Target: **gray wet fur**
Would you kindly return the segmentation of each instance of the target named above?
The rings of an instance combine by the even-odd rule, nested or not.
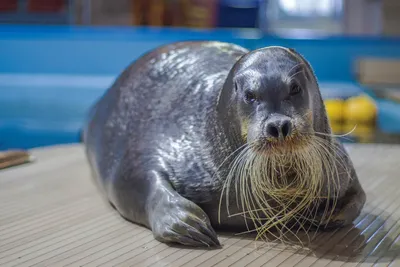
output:
[[[242,217],[229,217],[225,209],[221,209],[221,222],[218,221],[218,210],[222,186],[227,173],[226,165],[221,165],[227,157],[245,143],[241,137],[236,98],[233,93],[234,83],[239,70],[251,68],[260,73],[264,71],[284,74],[285,68],[279,69],[277,65],[296,64],[296,59],[283,48],[262,49],[251,52],[237,45],[219,42],[181,42],[160,47],[147,53],[127,67],[94,106],[90,113],[83,135],[87,156],[96,182],[108,200],[125,219],[151,229],[157,241],[177,243],[190,246],[218,246],[219,242],[214,229],[233,229],[239,231],[247,230]],[[342,187],[341,197],[351,203],[345,223],[350,223],[359,213],[365,201],[365,197],[349,158],[347,162],[351,168],[353,177],[351,181],[344,179],[340,180]],[[313,111],[313,127],[315,131],[330,134],[330,129],[316,79],[309,64],[303,59],[309,85],[314,87],[310,105]],[[261,62],[268,62],[270,69],[266,70]],[[339,154],[347,155],[341,144]]]

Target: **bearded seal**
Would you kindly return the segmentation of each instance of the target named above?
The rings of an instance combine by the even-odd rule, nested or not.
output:
[[[93,106],[84,128],[83,137],[87,158],[97,184],[105,197],[124,219],[150,229],[157,240],[170,244],[175,243],[191,246],[221,246],[215,231],[227,229],[238,231],[256,231],[259,237],[276,230],[289,231],[292,226],[321,228],[340,227],[351,223],[360,213],[366,198],[350,158],[342,145],[332,134],[316,77],[308,61],[293,49],[282,47],[266,47],[251,51],[234,44],[212,41],[188,41],[164,45],[146,53],[129,65]]]

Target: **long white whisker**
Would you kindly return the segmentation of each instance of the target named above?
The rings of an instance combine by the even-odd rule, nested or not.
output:
[[[353,133],[357,127],[357,125],[355,125],[352,130],[346,133],[338,135],[334,134],[330,134],[319,132],[313,132],[316,134],[325,136],[336,137],[344,137],[349,135]]]

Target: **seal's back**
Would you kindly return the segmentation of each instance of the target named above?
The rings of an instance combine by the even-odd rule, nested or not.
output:
[[[113,176],[112,171],[118,169],[117,163],[126,152],[127,147],[134,149],[137,159],[143,159],[143,155],[153,155],[159,151],[170,154],[172,158],[176,157],[175,153],[185,154],[182,150],[182,143],[199,142],[205,136],[203,132],[207,115],[215,110],[220,91],[229,72],[238,59],[249,51],[241,47],[231,44],[219,42],[180,42],[157,48],[142,56],[125,69],[112,86],[105,93],[93,108],[84,137],[90,160],[100,171],[97,176],[101,177],[105,180]],[[173,150],[176,144],[179,143],[179,149]],[[138,164],[143,163],[142,160],[137,160]]]

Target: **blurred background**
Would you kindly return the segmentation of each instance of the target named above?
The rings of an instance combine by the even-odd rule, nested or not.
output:
[[[272,45],[280,45],[294,48],[308,59],[315,70],[333,129],[338,134],[351,133],[342,141],[368,143],[400,143],[400,0],[160,0],[0,0],[0,151],[15,148],[26,149],[41,146],[79,142],[79,134],[89,108],[104,92],[123,69],[140,55],[160,45],[183,40],[217,40],[235,43],[251,49]]]

